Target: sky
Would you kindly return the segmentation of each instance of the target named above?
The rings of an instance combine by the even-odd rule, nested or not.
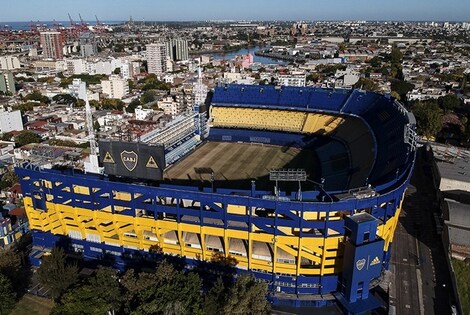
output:
[[[85,20],[90,21],[95,20],[95,14],[101,21],[115,21],[128,20],[131,15],[134,20],[157,21],[188,21],[211,20],[304,20],[308,21],[323,20],[371,20],[454,21],[470,21],[470,0],[235,0],[231,1],[225,0],[12,0],[0,0],[0,21],[6,22],[19,21],[68,21],[68,12],[74,20],[79,20],[78,16],[79,12]]]

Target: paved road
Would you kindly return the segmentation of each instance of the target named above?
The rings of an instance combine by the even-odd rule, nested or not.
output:
[[[422,148],[418,153],[417,166],[404,202],[392,249],[391,270],[394,275],[394,279],[391,289],[391,303],[394,307],[396,314],[450,314],[450,307],[453,303],[454,297],[450,284],[450,276],[441,239],[436,230],[435,217],[439,212],[437,201],[430,170],[430,163],[423,158]]]

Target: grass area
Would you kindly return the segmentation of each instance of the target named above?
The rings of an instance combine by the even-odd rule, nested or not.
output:
[[[452,262],[456,277],[459,294],[460,300],[462,307],[463,314],[470,314],[470,262],[464,262],[453,259]]]
[[[12,314],[19,315],[45,315],[49,314],[54,304],[51,300],[33,295],[27,293],[17,304],[15,308],[12,312]]]

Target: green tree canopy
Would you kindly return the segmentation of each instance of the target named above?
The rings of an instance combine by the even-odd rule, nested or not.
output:
[[[0,274],[0,315],[5,315],[10,314],[14,307],[16,302],[15,299],[16,297],[14,292],[13,291],[10,280],[5,276],[2,274]]]
[[[405,81],[399,80],[392,80],[391,83],[391,90],[395,92],[399,95],[401,100],[406,100],[407,93],[413,90],[414,88],[414,84]]]
[[[0,183],[0,189],[4,189],[10,187],[14,184],[18,182],[18,178],[14,171],[12,170],[8,170],[2,177]],[[3,266],[5,259],[9,259],[10,251],[8,251],[0,255],[0,273],[1,273],[4,267]],[[6,272],[5,275],[9,275],[9,272]]]
[[[130,113],[134,113],[137,106],[141,105],[141,104],[140,100],[136,98],[137,99],[132,100],[126,108],[126,112]]]
[[[442,111],[434,100],[429,102],[418,102],[413,105],[411,109],[416,118],[417,124],[418,133],[428,138],[435,137],[437,133],[441,130],[442,126],[441,118],[442,116]]]
[[[101,102],[101,108],[104,110],[117,110],[122,111],[124,107],[125,103],[122,100],[118,99],[103,99]]]
[[[15,136],[15,142],[18,147],[24,146],[24,145],[32,143],[39,143],[42,141],[41,137],[33,132],[29,131],[25,131]]]
[[[101,267],[97,271],[94,277],[91,278],[89,282],[82,286],[76,287],[64,294],[59,303],[57,303],[51,314],[64,315],[81,315],[90,314],[88,315],[100,314],[119,313],[121,306],[121,295],[120,286],[118,279],[117,272],[111,268],[105,267]]]
[[[374,80],[367,78],[360,78],[358,82],[353,86],[356,88],[361,88],[364,90],[369,91],[373,91],[377,92],[380,90],[378,85]]]
[[[51,99],[54,101],[58,104],[64,104],[69,105],[71,104],[76,105],[78,100],[76,98],[69,94],[57,94]]]
[[[151,90],[146,90],[142,95],[140,99],[140,103],[144,104],[149,103],[155,101],[156,97],[156,96],[155,92]]]
[[[173,266],[166,262],[162,262],[157,268],[155,273],[150,273],[142,272],[136,276],[133,270],[128,270],[120,281],[124,288],[124,312],[131,314],[201,314],[201,306],[202,298],[200,293],[202,285],[201,280],[197,274],[193,273],[187,273],[175,270]]]
[[[438,98],[438,103],[441,108],[446,113],[448,113],[456,110],[460,108],[461,106],[461,102],[457,96],[453,94],[448,94],[446,95]]]
[[[26,100],[33,101],[37,101],[41,103],[49,104],[50,103],[50,99],[46,96],[42,95],[39,91],[36,90],[31,93],[26,95],[23,99]]]
[[[52,250],[50,255],[43,256],[41,265],[39,268],[37,273],[39,281],[42,285],[50,289],[51,297],[57,300],[70,287],[78,281],[78,269],[76,265],[71,264],[67,264],[65,254],[62,248],[54,247]]]

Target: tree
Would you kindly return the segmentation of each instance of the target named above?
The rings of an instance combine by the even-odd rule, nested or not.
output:
[[[456,95],[452,94],[448,94],[446,95],[438,98],[438,103],[441,109],[443,109],[444,113],[448,113],[454,111],[459,108],[460,108],[461,104],[460,100],[459,99]]]
[[[78,269],[76,265],[66,263],[66,257],[63,249],[56,247],[52,248],[51,255],[43,256],[41,265],[37,272],[39,281],[42,285],[50,289],[51,297],[56,300],[71,286],[78,281]]]
[[[121,280],[124,290],[124,312],[132,314],[201,314],[201,306],[202,298],[200,293],[202,286],[201,280],[197,274],[192,272],[188,273],[175,270],[173,266],[164,260],[157,268],[155,273],[150,273],[142,272],[136,276],[133,270],[128,270]]]
[[[155,101],[155,92],[150,90],[149,90],[147,91],[146,91],[142,94],[140,102],[143,104],[149,103]]]
[[[26,95],[24,98],[26,100],[33,101],[37,101],[41,103],[49,104],[50,103],[50,99],[46,96],[42,95],[39,91],[36,90],[31,93]]]
[[[402,59],[403,59],[403,55],[399,49],[395,47],[396,48],[393,48],[390,54],[390,59],[392,64],[395,63],[401,63]]]
[[[32,143],[39,143],[42,141],[41,137],[33,132],[29,131],[24,131],[16,136],[15,138],[15,142],[18,147],[24,146],[24,145]]]
[[[0,274],[0,315],[5,315],[10,314],[14,307],[16,302],[15,299],[15,294],[13,291],[10,281],[7,277],[2,274]]]
[[[131,113],[135,113],[135,111],[136,107],[141,105],[141,103],[137,97],[136,99],[132,100],[126,108],[126,112]]]
[[[214,285],[207,293],[204,298],[204,314],[211,315],[224,314],[225,301],[227,300],[227,295],[228,293],[224,285],[224,283],[221,277],[219,277]]]
[[[16,174],[11,170],[9,170],[2,176],[0,184],[0,188],[3,189],[10,187],[14,184],[18,182],[18,178]],[[8,254],[6,254],[10,252],[5,252],[4,254],[0,256],[0,272],[2,272],[3,261],[8,258]],[[8,271],[7,273],[3,273],[8,276]]]
[[[405,81],[399,80],[392,80],[391,83],[391,90],[395,92],[399,95],[401,100],[406,100],[406,96],[408,92],[412,91],[414,88],[414,84]]]
[[[122,100],[118,99],[103,99],[101,103],[101,105],[102,109],[107,110],[117,110],[122,111],[124,107],[124,103]]]
[[[16,292],[20,293],[22,288],[24,287],[24,283],[22,283],[24,280],[20,272],[21,268],[21,259],[19,255],[15,252],[11,250],[3,251],[0,257],[0,275],[2,275],[8,279],[9,283]],[[8,172],[13,174],[10,176],[16,177],[16,183],[17,181],[17,176],[12,172]],[[3,176],[5,177],[8,173]]]
[[[58,104],[64,104],[68,105],[73,104],[74,106],[77,102],[77,98],[76,98],[69,94],[57,94],[51,99]]]
[[[437,133],[441,130],[442,126],[441,118],[442,112],[438,105],[434,100],[429,102],[418,102],[413,105],[411,109],[416,118],[417,124],[418,133],[419,133],[428,138],[435,137]]]
[[[377,83],[371,79],[367,78],[360,78],[358,82],[353,86],[356,88],[362,88],[363,90],[370,91],[379,91],[379,87]]]
[[[65,293],[58,304],[53,309],[52,314],[70,315],[91,314],[89,315],[100,314],[106,314],[119,312],[121,305],[121,292],[116,271],[111,268],[101,267],[97,271],[94,277],[91,278],[89,283],[82,286],[77,287],[72,290]]]
[[[257,282],[252,275],[244,274],[239,276],[231,288],[226,296],[227,299],[223,314],[268,314],[270,308],[266,298],[267,292],[267,286],[265,283]]]

